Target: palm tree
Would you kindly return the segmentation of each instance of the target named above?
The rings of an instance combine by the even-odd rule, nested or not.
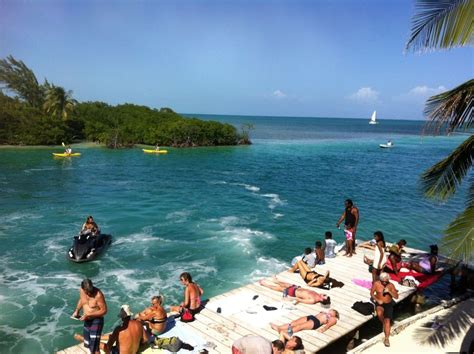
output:
[[[52,84],[48,86],[45,101],[43,107],[46,112],[51,114],[53,117],[62,118],[63,120],[67,120],[69,114],[74,108],[78,101],[72,98],[72,90],[67,91],[62,87]]]
[[[474,30],[472,16],[474,12],[474,0],[418,0],[412,22],[411,34],[406,46],[406,50],[425,51],[436,49],[447,49],[455,47],[473,45],[474,41]],[[474,80],[470,80],[453,89],[429,98],[425,106],[424,114],[429,120],[426,126],[427,130],[437,133],[444,128],[448,134],[458,129],[472,132],[474,120]],[[474,135],[471,135],[448,156],[424,172],[421,177],[425,196],[432,199],[445,200],[454,194],[470,171],[474,160]],[[444,232],[442,246],[452,257],[459,258],[466,262],[473,260],[474,226],[474,179],[471,179],[465,210],[452,221]]]

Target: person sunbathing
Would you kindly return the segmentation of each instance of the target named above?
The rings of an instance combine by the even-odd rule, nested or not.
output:
[[[318,287],[322,286],[329,277],[330,272],[328,270],[325,275],[319,274],[315,271],[312,271],[306,263],[300,260],[293,267],[289,269],[290,272],[294,272],[298,271],[301,277],[309,286],[314,287]]]
[[[292,333],[295,333],[304,330],[316,330],[316,329],[320,332],[324,332],[336,324],[339,318],[339,312],[331,308],[328,312],[321,312],[314,316],[315,315],[304,316],[288,324],[281,325],[279,326],[275,324],[271,323],[271,328],[275,330],[279,333],[288,333],[288,327],[291,326]]]
[[[425,255],[422,259],[418,262],[413,261],[409,263],[408,268],[415,271],[426,274],[431,274],[435,273],[437,265],[438,259],[438,245],[430,245],[430,254]]]
[[[302,288],[299,286],[290,284],[279,280],[274,278],[270,281],[261,279],[259,282],[260,285],[273,290],[283,292],[287,296],[296,298],[295,302],[299,302],[307,304],[315,304],[320,302],[324,305],[330,304],[330,297],[323,294],[319,294],[312,290]]]

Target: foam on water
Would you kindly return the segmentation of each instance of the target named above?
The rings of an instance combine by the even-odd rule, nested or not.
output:
[[[274,193],[270,193],[268,194],[263,194],[262,196],[270,199],[269,206],[270,209],[272,210],[276,208],[278,206],[284,205],[286,201],[282,201],[279,196],[279,195]]]

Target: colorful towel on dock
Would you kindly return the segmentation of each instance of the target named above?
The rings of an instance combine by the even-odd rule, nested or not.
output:
[[[439,279],[444,273],[440,271],[441,272],[436,272],[432,274],[427,274],[421,273],[411,270],[409,271],[403,272],[399,272],[398,275],[391,273],[389,273],[391,279],[400,283],[404,277],[408,276],[412,276],[413,277],[420,283],[417,287],[419,289],[423,289],[434,283],[439,280]]]
[[[356,285],[360,286],[367,289],[371,289],[372,285],[372,281],[371,280],[363,279],[352,279],[352,282]]]

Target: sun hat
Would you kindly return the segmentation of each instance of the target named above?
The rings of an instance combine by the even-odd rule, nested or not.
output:
[[[400,248],[396,245],[391,245],[389,249],[389,253],[393,253],[399,256],[400,256],[401,252],[400,254]]]
[[[121,306],[121,309],[119,314],[118,317],[124,319],[124,318],[133,316],[133,314],[130,309],[130,306],[126,304],[125,304]]]

